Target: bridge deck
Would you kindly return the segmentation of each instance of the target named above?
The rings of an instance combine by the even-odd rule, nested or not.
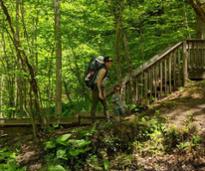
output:
[[[60,118],[59,120],[54,118],[50,119],[49,120],[47,124],[53,124],[68,125],[66,126],[72,125],[70,126],[75,125],[86,124],[91,122],[91,118],[90,116],[80,115],[75,117],[69,118]],[[30,118],[26,118],[12,119],[8,119],[0,118],[0,127],[16,127],[27,126],[31,126],[32,124],[32,122]],[[103,116],[96,116],[96,119],[105,119],[105,117]],[[40,125],[40,123],[38,122],[35,123],[38,125]]]

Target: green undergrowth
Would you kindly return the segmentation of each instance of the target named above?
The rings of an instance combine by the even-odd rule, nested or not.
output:
[[[173,126],[168,127],[166,123],[166,119],[162,117],[158,113],[153,116],[132,116],[121,122],[99,122],[90,127],[74,129],[68,133],[55,137],[51,137],[44,142],[45,158],[45,166],[43,170],[53,171],[74,170],[108,170],[112,169],[116,170],[133,169],[138,169],[138,165],[134,158],[134,154],[145,156],[161,155],[173,153],[182,153],[184,154],[203,149],[202,145],[203,143],[202,138],[198,135],[197,130],[191,123],[191,120],[187,120],[186,124],[183,128],[179,129]]]
[[[16,152],[11,152],[13,151],[6,147],[2,147],[4,148],[0,148],[0,170],[3,171],[23,171],[27,170],[23,167],[21,167],[17,164],[16,159]]]

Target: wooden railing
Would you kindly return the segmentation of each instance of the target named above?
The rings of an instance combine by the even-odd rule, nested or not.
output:
[[[205,40],[187,40],[187,50],[189,55],[188,62],[188,69],[189,77],[192,79],[205,79],[205,71],[204,73],[205,67]]]
[[[126,77],[122,82],[122,94],[124,99],[126,103],[144,103],[149,104],[162,98],[186,84],[186,80],[188,80],[189,76],[193,75],[192,72],[195,71],[197,76],[198,75],[203,72],[198,73],[197,70],[201,69],[205,71],[205,40],[186,40],[188,41],[178,43],[161,54],[155,56],[141,66]]]
[[[205,40],[185,40],[187,41],[177,43],[177,44],[171,47],[162,53],[155,56],[128,75],[121,81],[122,89],[122,95],[125,103],[130,104],[134,104],[138,103],[149,104],[162,98],[175,91],[180,87],[185,86],[187,79],[205,79]],[[6,120],[0,120],[0,125],[5,125]],[[78,117],[78,124],[81,119],[86,119],[86,117]],[[15,121],[15,120],[10,123],[16,122],[23,123],[20,121]],[[113,90],[107,94],[111,95]],[[69,122],[67,120],[66,124]],[[28,123],[30,124],[30,120]]]

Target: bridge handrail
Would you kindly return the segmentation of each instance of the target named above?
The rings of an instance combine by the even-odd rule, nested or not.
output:
[[[141,101],[145,99],[148,104],[167,96],[169,94],[181,87],[185,85],[189,77],[190,71],[195,71],[195,69],[205,69],[205,40],[190,39],[178,43],[169,48],[161,53],[159,53],[130,73],[127,74],[121,81],[122,89],[122,93],[124,101],[130,103],[135,103]]]
[[[183,44],[183,42],[180,42],[171,47],[169,49],[164,52],[160,54],[158,54],[151,58],[146,62],[140,66],[135,70],[133,71],[131,76],[133,77],[138,75],[139,74],[143,72],[149,68],[157,62],[164,58],[165,57],[174,50]],[[130,75],[128,75],[123,79],[122,83],[127,83],[125,82],[129,81],[130,77]]]

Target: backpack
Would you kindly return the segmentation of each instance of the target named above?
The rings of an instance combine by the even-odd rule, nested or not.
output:
[[[95,81],[97,74],[100,69],[104,67],[104,57],[102,56],[98,56],[100,57],[93,57],[90,61],[88,65],[87,72],[86,70],[85,76],[85,80],[84,80],[87,87],[91,88],[92,90],[94,87]]]

